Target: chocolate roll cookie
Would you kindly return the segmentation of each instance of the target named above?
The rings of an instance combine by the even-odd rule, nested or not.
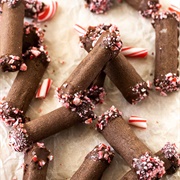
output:
[[[140,141],[131,129],[129,125],[125,123],[125,122],[122,117],[120,112],[113,106],[112,106],[109,111],[105,112],[102,116],[100,116],[98,121],[97,128],[105,138],[115,150],[118,154],[119,153],[128,164],[131,168],[133,168],[135,172],[137,177],[141,179],[150,178],[158,178],[162,177],[165,172],[165,168],[166,166],[166,170],[170,170],[170,168],[174,167],[174,163],[175,162],[169,161],[168,160],[168,164],[166,164],[157,157],[153,157],[152,158],[153,154],[145,144]],[[176,161],[175,163],[177,166],[178,161]]]
[[[177,70],[178,66],[178,42],[179,32],[178,27],[179,21],[178,23],[177,17],[175,13],[165,12],[163,13],[159,13],[154,16],[153,25],[155,29],[156,36],[156,40],[155,42],[156,46],[155,67],[155,71],[154,84],[156,88],[156,90],[160,92],[160,94],[166,96],[168,93],[179,90],[180,84],[180,80],[178,76]]]
[[[106,168],[108,167],[112,160],[114,156],[114,154],[110,149],[110,147],[105,145],[106,144],[99,144],[86,156],[84,161],[77,171],[75,173],[71,178],[71,180],[75,180],[79,179],[84,180],[99,180],[101,177]]]
[[[124,97],[129,103],[134,104],[144,99],[148,96],[147,88],[147,84],[146,83],[140,76],[136,71],[133,66],[129,63],[125,56],[120,52],[117,57],[113,58],[112,60],[108,62],[103,70],[120,91]],[[111,24],[107,25],[101,24],[97,26],[89,26],[87,31],[85,35],[81,36],[80,37],[81,46],[87,51],[90,52],[95,45],[99,37],[102,33],[102,32],[106,32],[113,29],[114,31],[118,31],[117,27]],[[104,77],[103,73],[101,73],[99,78]]]
[[[143,17],[149,18],[153,16],[152,15],[158,11],[160,10],[158,9],[162,6],[159,4],[159,0],[126,0],[127,3],[135,9],[139,11]]]
[[[33,97],[35,97],[35,93],[38,87],[40,81],[49,63],[49,56],[48,58],[47,53],[44,49],[42,45],[39,49],[34,47],[28,50],[23,56],[24,62],[25,62],[27,66],[27,70],[25,71],[20,71],[14,81],[12,85],[4,103],[0,105],[0,119],[5,122],[5,124],[10,126],[15,125],[19,123],[23,123],[28,119],[24,116],[26,112]]]
[[[176,145],[173,142],[172,144],[168,142],[169,143],[166,143],[162,149],[156,153],[154,154],[157,156],[164,162],[164,166],[166,171],[166,174],[170,175],[175,173],[178,169],[180,165],[180,154],[178,154]],[[122,180],[126,180],[137,179],[137,176],[133,169],[129,171],[120,179]]]
[[[46,148],[43,143],[36,143],[29,149],[25,152],[24,159],[24,171],[23,180],[35,180],[39,179],[42,180],[46,180],[47,169],[48,167],[49,161],[50,161],[54,158],[52,157],[54,156],[50,155],[50,151],[46,149]]]
[[[0,65],[2,66],[2,70],[5,71],[16,71],[20,69],[21,68],[22,60],[22,50],[23,30],[24,11],[24,7],[23,0],[19,0],[13,1],[9,0],[5,1],[1,0],[0,3],[2,3],[2,8],[3,14],[2,12],[1,32],[1,40],[0,44],[1,48],[0,57]]]

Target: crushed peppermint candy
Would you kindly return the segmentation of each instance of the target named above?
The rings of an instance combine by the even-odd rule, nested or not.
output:
[[[25,17],[34,18],[32,19],[37,19],[39,14],[44,11],[45,6],[44,2],[37,0],[25,0]]]
[[[108,146],[102,143],[101,143],[95,147],[90,153],[90,158],[94,161],[99,161],[97,160],[106,161],[107,163],[111,163],[111,162],[114,156],[114,152],[111,150],[110,146]]]
[[[176,168],[180,167],[180,154],[178,154],[177,149],[177,147],[175,143],[172,143],[172,144],[169,142],[167,142],[161,150],[161,151],[164,155],[166,159],[168,159],[172,162],[174,169],[178,169]]]
[[[5,72],[6,71],[12,72],[20,70],[21,66],[23,63],[22,59],[18,56],[12,55],[4,55],[0,57],[0,66],[1,66],[3,71]]]
[[[43,43],[44,39],[44,30],[36,25],[37,24],[25,22],[24,24],[23,33],[24,31],[23,36],[23,53],[25,53],[29,48],[34,46],[35,47],[41,47],[39,46]]]
[[[3,102],[5,103],[0,104],[0,120],[1,120],[8,126],[16,126],[20,123],[24,123],[30,120],[30,119],[24,116],[23,111],[20,110],[20,109],[10,106],[8,102]]]
[[[160,3],[159,5],[159,0],[151,0],[147,1],[147,9],[145,10],[140,10],[139,12],[143,17],[150,18],[156,13],[158,12],[161,7]]]
[[[85,0],[87,4],[86,5],[90,10],[92,12],[98,14],[103,14],[109,10],[112,5],[113,5],[112,0]]]
[[[161,75],[161,78],[157,79],[154,80],[154,84],[156,88],[157,92],[158,90],[162,96],[167,96],[167,93],[175,91],[178,91],[180,87],[180,78],[174,73],[175,74],[169,73],[165,75],[163,75],[165,76]]]
[[[25,130],[24,124],[21,124],[17,125],[14,129],[9,132],[9,146],[11,146],[14,150],[18,152],[22,152],[27,149],[31,147],[33,142],[27,138],[30,136],[27,133],[26,128]]]
[[[133,160],[132,167],[134,168],[139,180],[145,180],[158,179],[162,177],[165,173],[165,171],[164,162],[159,159],[159,157],[151,157],[147,151],[146,153],[141,156],[138,158],[133,158]]]
[[[132,95],[132,96],[136,98],[132,98],[132,104],[137,104],[137,102],[139,102],[145,99],[148,95],[147,86],[146,82],[142,82],[137,84],[133,87],[131,87]]]
[[[83,33],[81,37],[80,35],[80,44],[81,42],[80,46],[88,51],[91,51],[92,49],[95,45],[102,33],[105,32],[110,31],[111,33],[113,32],[117,34],[119,34],[119,30],[118,30],[117,26],[110,24],[100,24],[96,26],[89,26],[87,31]]]
[[[11,8],[15,8],[20,4],[22,0],[0,0],[0,4],[7,3],[8,3],[8,7]]]
[[[110,109],[100,116],[99,115],[97,126],[96,124],[97,130],[102,130],[108,125],[109,121],[110,121],[118,117],[121,117],[122,116],[122,112],[121,112],[116,108],[114,107],[116,106],[112,106]]]
[[[57,96],[59,100],[65,107],[70,109],[71,111],[75,111],[82,119],[86,124],[89,124],[97,117],[93,110],[94,110],[95,106],[95,103],[97,103],[101,101],[102,92],[103,94],[101,87],[99,90],[96,86],[95,88],[91,88],[90,90],[86,90],[78,92],[77,92],[74,94],[66,94],[59,92],[62,90],[59,88],[57,88]],[[65,84],[62,86],[66,87],[69,85]]]
[[[44,63],[50,62],[50,57],[49,59],[48,53],[44,48],[44,46],[40,46],[39,48],[35,47],[31,47],[29,50],[28,49],[24,55],[23,53],[23,59],[26,60],[30,60],[36,58],[38,58]]]

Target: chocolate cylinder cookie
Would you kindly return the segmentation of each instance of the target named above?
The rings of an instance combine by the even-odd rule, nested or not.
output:
[[[117,56],[107,63],[103,70],[105,73],[110,79],[117,87],[121,92],[124,97],[129,103],[134,104],[135,104],[146,98],[148,95],[147,88],[148,90],[147,85],[136,71],[133,66],[129,63],[125,56],[120,52]],[[95,45],[98,39],[102,32],[105,32],[113,30],[118,32],[118,31],[117,27],[111,24],[107,25],[101,24],[97,26],[89,26],[87,31],[85,35],[80,36],[80,39],[81,45],[86,51],[90,52]],[[99,78],[103,77],[104,73],[101,73]]]
[[[19,151],[19,152],[23,151],[32,145],[32,143],[37,142],[61,131],[72,126],[77,123],[83,122],[86,124],[90,124],[96,117],[96,116],[93,111],[94,107],[94,105],[100,102],[101,102],[103,93],[102,89],[100,87],[99,90],[96,86],[94,87],[89,89],[81,92],[78,92],[73,95],[72,94],[67,96],[67,95],[61,97],[61,102],[62,102],[64,106],[59,108],[32,121],[30,121],[24,124],[20,124],[13,129],[9,134],[9,138],[10,138],[9,144],[15,151]]]
[[[157,12],[161,6],[159,3],[159,0],[126,0],[127,3],[135,9],[139,11],[143,17],[145,17],[150,18],[153,14]]]
[[[148,96],[147,85],[136,71],[134,68],[128,61],[122,53],[119,53],[117,57],[108,62],[104,70],[104,71],[106,74],[116,86],[120,91],[124,97],[129,103],[134,104],[143,100]]]
[[[87,89],[88,87],[97,76],[99,73],[103,68],[108,61],[116,56],[119,52],[122,46],[122,41],[121,43],[119,32],[115,31],[110,31],[112,32],[104,32],[99,39],[96,46],[93,49],[81,62],[75,69],[68,78],[59,89],[59,93],[61,94],[65,94],[65,93],[69,94],[80,91],[81,90]]]
[[[33,97],[35,97],[35,93],[38,87],[40,81],[49,63],[49,56],[48,58],[47,53],[44,49],[42,45],[39,49],[34,47],[27,51],[23,58],[27,66],[27,70],[25,71],[20,71],[17,75],[11,87],[4,103],[0,105],[0,119],[6,123],[8,125],[14,125],[19,123],[23,123],[27,120],[25,116],[24,116],[26,112]]]
[[[156,90],[160,92],[160,94],[165,96],[168,94],[167,93],[179,90],[180,84],[180,80],[177,73],[178,63],[178,38],[179,34],[178,25],[179,24],[177,19],[176,18],[176,14],[168,12],[164,12],[166,13],[160,13],[154,16],[154,20],[153,25],[155,29],[156,34],[156,38],[155,45],[156,43],[155,69],[154,84],[156,88]]]
[[[130,166],[134,169],[136,175],[139,179],[154,178],[158,178],[162,177],[165,172],[164,162],[159,159],[159,157],[152,157],[153,154],[145,144],[140,141],[131,129],[129,125],[125,123],[125,122],[122,117],[120,112],[113,106],[112,106],[109,111],[105,112],[102,116],[100,116],[98,121],[97,128],[105,138],[115,150],[118,154],[119,153],[128,164]]]
[[[110,149],[110,147],[105,145],[106,144],[99,144],[86,156],[84,161],[77,171],[75,173],[71,178],[71,180],[75,180],[79,179],[84,180],[99,180],[101,177],[106,168],[108,167],[112,160],[114,156],[114,154]]]
[[[37,143],[33,145],[31,149],[29,149],[25,152],[24,159],[24,171],[23,180],[38,180],[36,179],[46,180],[47,169],[48,167],[49,161],[50,161],[54,158],[52,157],[54,156],[50,155],[50,151],[46,149],[46,148],[43,143]]]
[[[20,69],[22,62],[22,49],[23,29],[24,11],[24,7],[23,0],[19,0],[13,1],[7,0],[6,2],[0,1],[2,4],[2,8],[3,14],[2,12],[1,32],[1,40],[0,44],[1,48],[0,57],[0,62],[3,71],[15,71]]]
[[[164,162],[164,166],[166,171],[166,174],[170,175],[175,173],[178,169],[180,165],[180,156],[177,152],[177,148],[175,144],[173,142],[172,144],[168,142],[169,143],[166,143],[162,149],[156,153],[154,154],[157,156]],[[120,179],[122,180],[126,180],[137,179],[137,176],[133,169],[129,171]]]

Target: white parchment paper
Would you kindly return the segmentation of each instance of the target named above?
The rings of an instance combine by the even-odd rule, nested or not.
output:
[[[97,25],[101,23],[112,23],[119,27],[124,45],[147,48],[149,54],[146,59],[129,59],[129,61],[136,69],[143,79],[153,81],[154,69],[154,62],[155,42],[155,33],[150,21],[141,17],[138,12],[133,9],[125,3],[121,4],[115,3],[115,5],[107,14],[101,15],[92,14],[89,10],[85,8],[83,0],[58,0],[59,6],[57,13],[53,19],[39,25],[46,29],[45,42],[48,48],[49,54],[51,58],[51,62],[43,78],[49,78],[53,80],[53,83],[47,97],[44,100],[40,99],[33,99],[27,114],[31,119],[36,118],[53,110],[60,106],[54,95],[55,88],[61,85],[66,79],[77,65],[87,54],[84,50],[79,47],[79,38],[73,27],[76,23],[86,27],[90,25]],[[160,96],[154,89],[150,92],[148,99],[136,105],[130,105],[123,97],[119,91],[108,78],[106,78],[105,87],[107,94],[104,104],[98,106],[96,109],[98,116],[114,105],[123,112],[123,116],[126,122],[131,115],[136,115],[148,119],[148,128],[144,130],[134,127],[131,128],[141,140],[154,152],[160,150],[164,145],[168,141],[175,143],[180,150],[180,92],[176,92],[164,97]],[[82,124],[78,124],[73,127],[59,133],[44,140],[47,148],[51,151],[54,156],[54,160],[50,162],[47,175],[47,180],[62,180],[69,179],[82,163],[86,154],[94,148],[97,144],[102,143],[108,144],[101,134],[94,130],[94,125],[89,126]],[[23,153],[14,152],[8,145],[8,133],[10,129],[0,122],[0,180],[12,180],[13,178],[22,179],[23,171],[22,167],[23,161]],[[121,178],[129,169],[125,161],[116,153],[115,157],[109,168],[104,172],[102,180],[116,180]],[[0,100],[6,96],[17,73],[6,73],[0,72]],[[180,179],[180,172],[177,172],[175,175],[163,178],[165,179],[176,180]],[[166,10],[170,2],[167,0],[161,0],[162,8]]]

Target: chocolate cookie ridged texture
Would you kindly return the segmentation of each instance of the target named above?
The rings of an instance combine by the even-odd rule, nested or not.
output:
[[[25,122],[27,118],[24,117],[26,112],[28,109],[31,101],[35,95],[37,89],[40,81],[44,73],[48,66],[50,60],[43,46],[39,47],[41,48],[37,48],[33,47],[26,52],[27,53],[23,55],[24,63],[25,61],[27,70],[25,71],[19,71],[10,89],[6,98],[6,101],[2,104],[0,106],[0,119],[10,126],[12,125],[16,125],[20,123],[24,123]],[[16,111],[18,111],[22,114],[17,115]]]
[[[0,64],[2,68],[3,71],[15,71],[19,70],[23,61],[22,60],[22,50],[23,32],[23,28],[24,12],[25,8],[24,7],[23,0],[18,0],[20,1],[9,1],[2,3],[2,8],[3,14],[2,12],[1,27],[0,51]]]
[[[79,179],[84,180],[98,180],[102,177],[103,173],[105,170],[110,164],[113,159],[114,155],[113,151],[109,149],[111,148],[110,147],[105,145],[106,144],[99,144],[90,152],[88,154],[85,158],[83,162],[79,168],[71,178],[71,180],[75,180]]]
[[[154,16],[153,24],[155,31],[156,35],[155,46],[156,44],[155,67],[154,85],[156,86],[156,90],[160,92],[161,95],[167,96],[167,94],[174,91],[178,91],[180,86],[180,81],[177,70],[178,68],[178,42],[179,32],[178,28],[179,22],[177,19],[177,15],[174,13],[166,12],[162,12],[164,13],[159,13]]]

